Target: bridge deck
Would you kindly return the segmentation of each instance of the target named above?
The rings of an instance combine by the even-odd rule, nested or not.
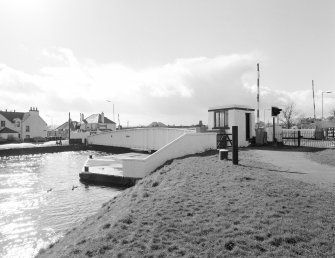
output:
[[[137,153],[133,152],[131,153],[127,153],[115,155],[107,156],[103,158],[94,158],[94,156],[91,160],[90,157],[86,162],[84,166],[90,167],[89,168],[89,172],[99,174],[110,175],[119,176],[123,177],[123,169],[122,160],[127,159],[143,159],[150,155],[149,154]]]

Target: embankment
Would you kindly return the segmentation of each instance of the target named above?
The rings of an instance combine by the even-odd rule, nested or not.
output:
[[[102,206],[99,212],[66,233],[64,237],[46,249],[41,251],[38,257],[178,257],[182,256],[193,257],[297,257],[335,257],[334,236],[334,220],[335,216],[334,193],[303,182],[282,176],[285,171],[275,169],[273,165],[261,162],[251,151],[240,151],[240,165],[234,166],[231,161],[220,161],[216,154],[189,157],[175,160],[156,171]]]

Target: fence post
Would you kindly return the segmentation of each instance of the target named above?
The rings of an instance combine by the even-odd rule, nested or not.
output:
[[[299,129],[298,134],[298,146],[299,148],[301,144],[301,140],[300,142],[301,138],[301,133]]]
[[[232,155],[233,163],[234,165],[238,165],[238,126],[232,126],[232,144],[233,142],[232,151]]]

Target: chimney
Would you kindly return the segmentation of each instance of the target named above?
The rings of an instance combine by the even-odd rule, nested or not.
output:
[[[102,119],[101,123],[104,123],[104,112],[102,112],[101,115],[101,121]]]

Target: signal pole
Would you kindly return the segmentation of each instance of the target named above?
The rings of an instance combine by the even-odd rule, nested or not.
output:
[[[260,105],[259,98],[259,88],[260,78],[259,63],[257,63],[257,70],[258,74],[257,83],[257,105],[258,103],[257,110],[257,128],[259,128],[259,109]]]

